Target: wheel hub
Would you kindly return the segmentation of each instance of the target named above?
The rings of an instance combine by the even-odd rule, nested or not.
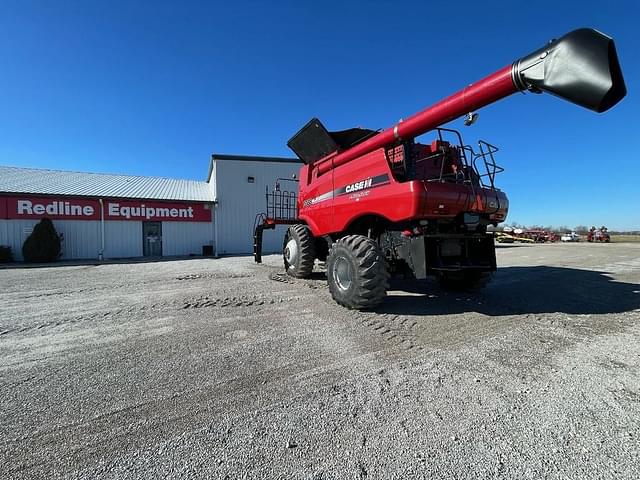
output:
[[[284,256],[289,268],[294,269],[297,263],[298,255],[299,255],[297,242],[293,239],[290,239],[287,243],[284,250]]]
[[[346,258],[342,257],[338,257],[335,261],[333,271],[333,278],[337,286],[343,291],[345,291],[349,289],[353,281],[353,273],[352,269],[351,264]]]

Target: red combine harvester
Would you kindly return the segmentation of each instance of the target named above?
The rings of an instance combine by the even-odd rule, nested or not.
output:
[[[607,228],[603,225],[599,230],[594,226],[588,231],[587,242],[593,242],[610,243],[611,239],[610,235]]]
[[[501,171],[493,159],[497,148],[483,141],[478,142],[478,151],[464,144],[460,133],[439,126],[464,115],[466,124],[472,124],[477,115],[473,111],[517,92],[549,93],[596,112],[605,112],[627,94],[613,39],[591,29],[581,29],[571,32],[390,128],[380,131],[357,128],[334,132],[327,131],[320,121],[314,118],[289,140],[288,145],[304,163],[300,170],[297,192],[280,188],[267,195],[267,212],[258,216],[254,236],[254,257],[260,263],[263,231],[279,224],[290,224],[283,245],[284,266],[289,275],[299,278],[310,277],[316,259],[325,260],[330,291],[336,302],[348,308],[367,309],[380,304],[386,295],[389,275],[396,272],[411,273],[418,279],[436,276],[444,288],[469,289],[484,285],[496,269],[494,237],[486,228],[504,221],[508,211],[508,198],[495,184],[495,175]],[[416,142],[416,136],[435,130],[435,139],[427,144]]]

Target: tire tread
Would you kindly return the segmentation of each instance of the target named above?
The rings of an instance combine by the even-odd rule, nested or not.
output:
[[[389,287],[389,274],[385,258],[378,245],[373,239],[360,235],[348,235],[334,242],[330,250],[328,260],[333,256],[338,248],[344,247],[355,261],[358,270],[357,277],[359,281],[349,298],[345,299],[336,294],[336,287],[333,282],[330,272],[327,273],[330,290],[335,301],[346,308],[362,310],[372,308],[380,304],[386,296],[386,292]]]
[[[284,239],[283,247],[283,251],[289,239],[295,236],[297,238],[299,249],[299,258],[297,268],[292,269],[288,268],[286,260],[284,260],[287,274],[295,278],[309,278],[312,273],[315,261],[315,239],[308,226],[303,224],[295,224],[290,226]]]

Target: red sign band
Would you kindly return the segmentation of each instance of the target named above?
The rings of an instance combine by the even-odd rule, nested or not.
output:
[[[97,220],[101,219],[100,202],[92,199],[52,198],[24,197],[2,197],[0,201],[0,218],[11,219],[37,219],[47,217],[53,219],[80,220]],[[189,203],[125,200],[108,200],[103,200],[104,206],[104,220],[152,221],[211,222],[211,210],[207,205],[199,203]]]

